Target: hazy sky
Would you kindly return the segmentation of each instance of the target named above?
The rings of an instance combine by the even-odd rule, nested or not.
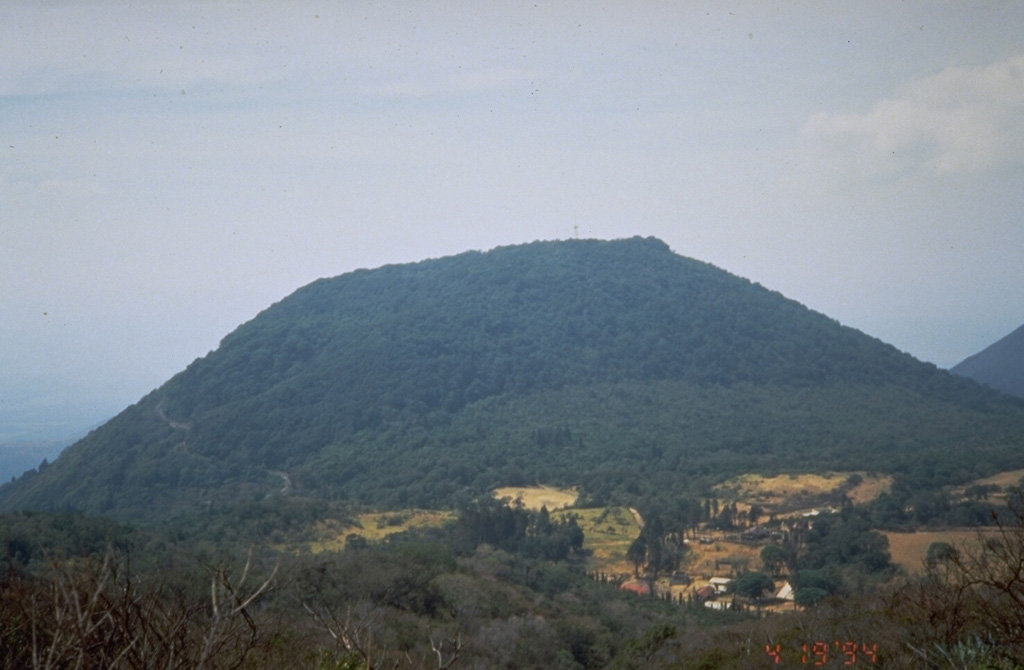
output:
[[[314,278],[544,238],[599,237],[658,236],[675,250],[753,280],[943,368],[952,365],[1024,324],[1024,2],[994,2],[585,2],[61,2],[4,0],[0,16],[0,440],[38,424],[97,421],[136,400],[209,350],[235,327]]]

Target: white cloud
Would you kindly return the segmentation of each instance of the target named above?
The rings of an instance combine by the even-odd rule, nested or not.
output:
[[[811,117],[802,128],[802,138],[816,159],[858,170],[866,175],[923,169],[938,174],[974,172],[1024,163],[1024,53],[983,67],[952,67],[904,86],[895,96],[878,102],[866,113],[820,113]]]

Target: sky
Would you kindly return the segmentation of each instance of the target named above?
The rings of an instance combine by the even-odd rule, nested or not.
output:
[[[939,367],[948,368],[1024,324],[1024,200],[1024,2],[593,2],[245,2],[152,0],[145,2],[5,0],[0,15],[0,441],[80,433],[126,407],[217,346],[222,336],[317,277],[537,240],[657,236],[677,252],[748,278]]]

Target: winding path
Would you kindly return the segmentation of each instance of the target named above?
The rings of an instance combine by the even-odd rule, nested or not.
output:
[[[177,421],[168,417],[165,411],[163,401],[157,405],[156,410],[159,417],[170,427],[177,430],[189,431],[191,428],[191,423]]]

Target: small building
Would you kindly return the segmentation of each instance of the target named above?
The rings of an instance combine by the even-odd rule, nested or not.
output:
[[[707,601],[715,598],[716,593],[714,587],[709,585],[701,588],[696,591],[696,596],[699,600],[703,601]]]
[[[714,588],[716,594],[724,594],[728,592],[730,587],[734,581],[733,579],[724,577],[712,577],[709,581],[710,586]]]
[[[622,583],[619,587],[620,590],[628,591],[640,595],[649,595],[650,591],[649,586],[643,582],[634,580],[630,580]]]
[[[793,589],[790,583],[787,580],[783,585],[778,592],[775,597],[780,600],[783,600],[792,602],[795,598]]]
[[[748,529],[742,532],[740,537],[742,541],[753,542],[764,540],[771,536],[771,531],[763,526],[756,526],[756,527]]]
[[[689,585],[692,581],[689,575],[685,573],[680,571],[675,571],[671,576],[671,584],[676,585]]]

